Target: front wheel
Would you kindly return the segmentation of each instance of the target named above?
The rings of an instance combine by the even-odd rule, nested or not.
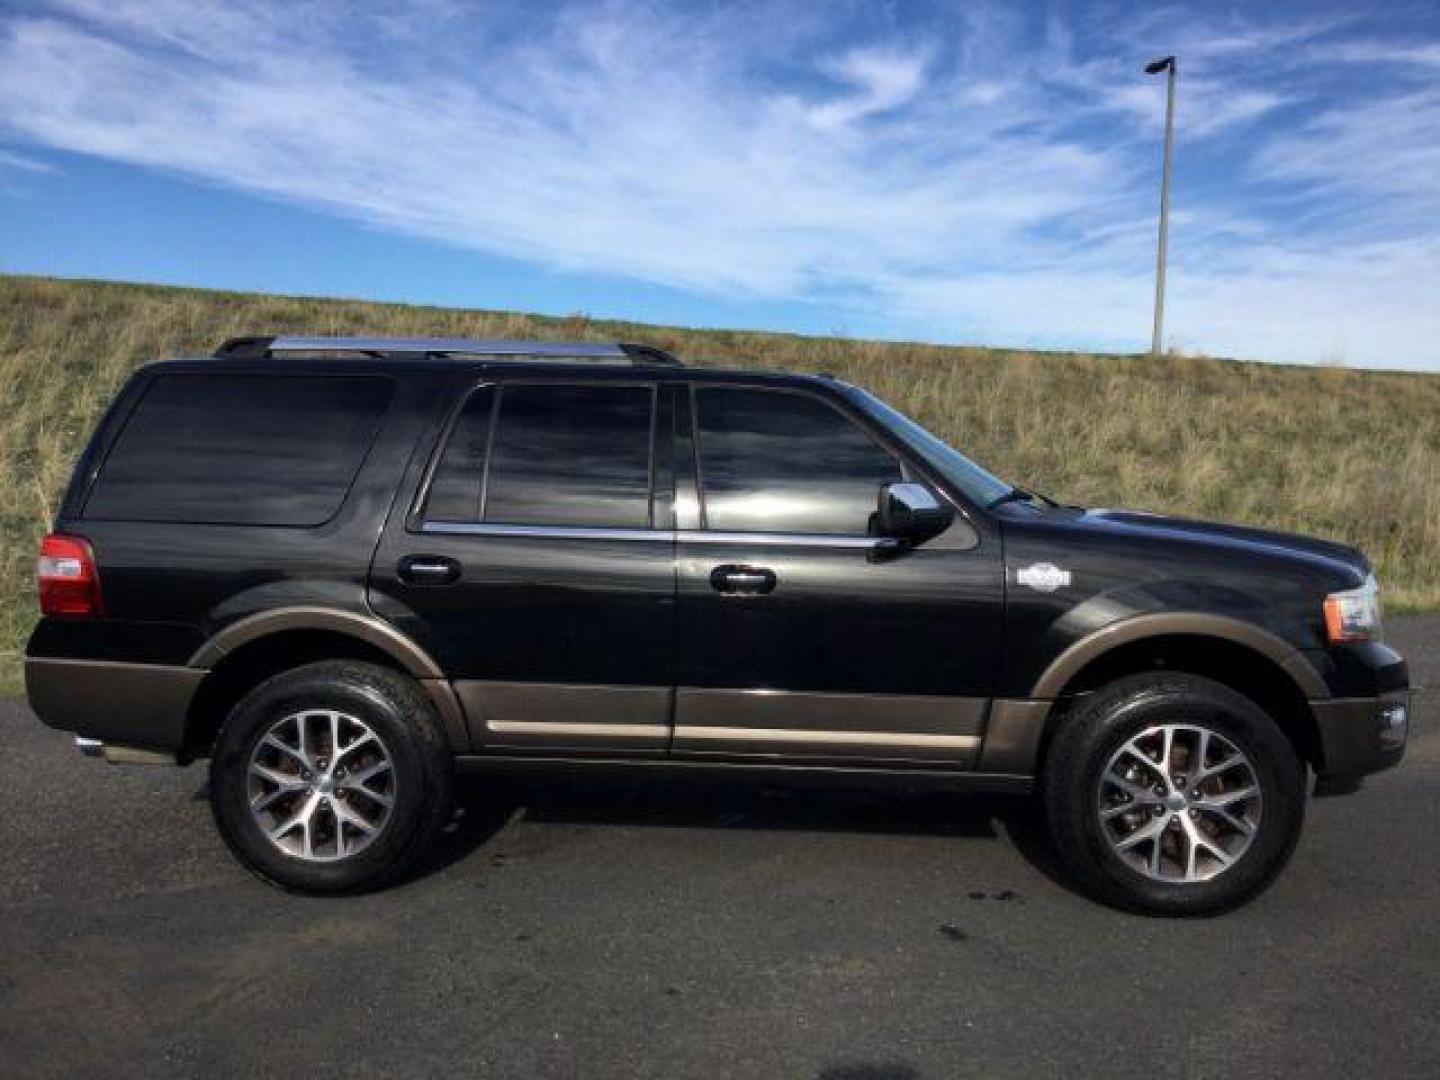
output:
[[[344,893],[376,888],[404,872],[431,842],[451,811],[452,763],[430,703],[413,682],[397,672],[359,662],[333,661],[307,665],[274,677],[254,689],[232,710],[219,736],[210,768],[212,810],[221,834],[239,859],[261,878],[290,890],[315,893]]]
[[[1301,830],[1305,800],[1304,769],[1288,739],[1271,718],[1251,700],[1218,683],[1197,676],[1155,673],[1126,677],[1099,689],[1062,721],[1045,754],[1043,787],[1047,824],[1061,860],[1081,884],[1102,900],[1129,909],[1180,915],[1214,914],[1245,902],[1270,884],[1292,854]]]

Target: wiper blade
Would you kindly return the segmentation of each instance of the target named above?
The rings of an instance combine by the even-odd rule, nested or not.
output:
[[[986,509],[993,509],[1007,503],[1023,501],[1035,504],[1044,504],[1052,508],[1074,509],[1079,510],[1084,508],[1062,503],[1042,493],[1036,493],[1020,487],[1012,487],[1009,491],[988,503]]]
[[[1020,487],[1012,487],[1008,492],[992,500],[986,505],[986,509],[994,509],[1007,503],[1020,501],[1031,502],[1039,501],[1039,497],[1032,493]]]

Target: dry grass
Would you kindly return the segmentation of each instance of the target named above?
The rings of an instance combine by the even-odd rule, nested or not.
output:
[[[834,373],[877,392],[1006,478],[1081,503],[1142,508],[1304,531],[1359,544],[1377,561],[1391,609],[1440,608],[1440,377],[1240,363],[1196,357],[1130,358],[889,344],[744,332],[692,331],[599,321],[100,283],[0,276],[0,384],[7,394],[0,424],[0,525],[0,690],[16,689],[19,653],[34,615],[33,554],[84,439],[122,380],[135,365],[162,356],[207,352],[227,334],[289,332],[645,340],[707,362]]]

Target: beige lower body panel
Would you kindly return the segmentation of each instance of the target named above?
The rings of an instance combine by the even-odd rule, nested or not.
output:
[[[1040,743],[1053,703],[1048,701],[1003,699],[993,702],[984,742],[977,766],[978,771],[1029,776],[1038,773],[1038,758]]]
[[[452,684],[444,679],[426,679],[419,680],[420,685],[440,716],[450,748],[456,753],[465,753],[471,750],[475,744],[461,704]]]
[[[467,716],[477,748],[505,748],[649,751],[663,752],[669,746],[672,691],[669,687],[626,686],[482,681],[458,681],[454,687]]]
[[[676,695],[673,749],[676,754],[692,754],[809,759],[859,759],[877,761],[919,761],[964,766],[974,761],[984,728],[987,703],[982,699],[910,695],[818,693],[786,691],[680,688]]]
[[[183,746],[190,704],[207,671],[178,666],[34,657],[25,661],[25,677],[28,701],[35,714],[48,725],[104,742],[142,748],[174,750]]]
[[[687,758],[823,762],[917,764],[1022,776],[1035,773],[1038,748],[1051,703],[947,696],[831,693],[783,691],[477,681],[454,683],[475,750],[667,754]]]

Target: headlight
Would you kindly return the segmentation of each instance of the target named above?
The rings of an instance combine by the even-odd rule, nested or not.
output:
[[[1377,579],[1371,574],[1360,588],[1331,594],[1323,601],[1327,638],[1331,644],[1377,640],[1381,638],[1381,608]]]

